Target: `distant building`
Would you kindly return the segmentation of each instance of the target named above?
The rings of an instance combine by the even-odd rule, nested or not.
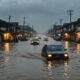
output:
[[[69,23],[65,23],[61,26],[56,26],[54,27],[54,31],[55,35],[56,35],[60,34],[64,40],[68,40],[73,41],[80,42],[80,18],[78,18],[77,21],[76,21]]]
[[[2,20],[0,20],[0,42],[5,41],[9,41],[10,42],[11,41],[12,42],[17,40],[17,36],[19,29],[20,31],[18,24],[18,22],[9,22]]]

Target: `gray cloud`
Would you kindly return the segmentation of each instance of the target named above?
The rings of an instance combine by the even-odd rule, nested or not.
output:
[[[26,23],[28,23],[35,26],[33,27],[35,28],[40,32],[41,32],[45,31],[51,27],[49,26],[57,22],[58,23],[59,23],[59,19],[62,18],[63,18],[63,22],[67,21],[69,20],[69,16],[67,14],[67,10],[72,9],[76,12],[73,13],[75,14],[73,19],[75,19],[79,17],[80,15],[79,16],[80,10],[80,4],[79,6],[80,0],[0,0],[0,18],[5,19],[7,20],[9,15],[13,16],[12,18],[13,22],[15,19],[17,22],[18,19],[21,24],[23,21],[23,16],[27,17],[26,18]],[[43,30],[41,29],[44,28]],[[17,16],[17,20],[16,19]]]

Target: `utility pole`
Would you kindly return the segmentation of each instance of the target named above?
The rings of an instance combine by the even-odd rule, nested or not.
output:
[[[62,19],[60,19],[60,25],[62,25]]]
[[[25,17],[24,15],[23,26],[25,25]]]
[[[71,14],[75,11],[72,10],[67,10],[68,13],[70,17],[70,24],[72,20],[72,15],[74,14]]]
[[[9,31],[11,19],[11,16],[8,17],[9,23],[7,30],[8,31]]]
[[[22,29],[23,35],[25,33],[24,29],[25,31],[25,15],[23,18],[23,25]]]
[[[9,20],[9,24],[11,20],[11,16],[9,16],[8,18]]]

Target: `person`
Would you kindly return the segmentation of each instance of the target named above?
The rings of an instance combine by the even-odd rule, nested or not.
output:
[[[47,47],[47,45],[45,45],[42,49],[42,51],[41,56],[46,57],[47,57],[47,51],[46,53]]]

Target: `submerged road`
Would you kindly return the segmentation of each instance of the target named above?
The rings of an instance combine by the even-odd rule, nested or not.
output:
[[[41,56],[41,52],[42,48],[47,42],[46,42],[42,40],[41,41],[39,46],[34,46],[30,45],[30,41],[21,42],[12,44],[6,43],[5,43],[1,45],[0,46],[0,53],[2,56],[0,58],[0,80],[80,80],[80,44],[76,44],[68,42],[62,42],[64,45],[66,49],[67,47],[69,54],[70,58],[69,61],[48,61]],[[49,39],[50,43],[52,40],[52,42],[55,40]]]

